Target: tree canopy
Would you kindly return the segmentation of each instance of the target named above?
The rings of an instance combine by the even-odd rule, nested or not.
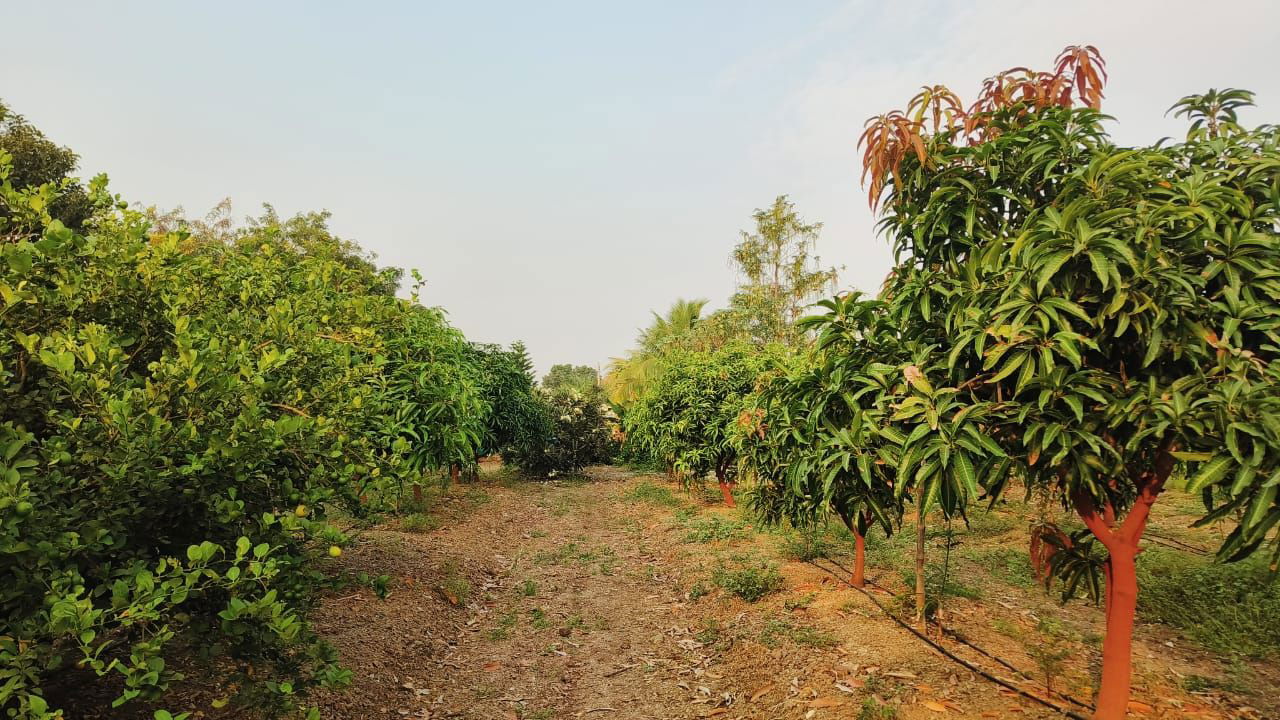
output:
[[[649,385],[622,420],[629,441],[638,445],[687,483],[699,483],[707,473],[715,473],[727,504],[734,504],[729,488],[735,478],[737,469],[737,450],[732,441],[730,428],[737,420],[747,396],[755,391],[760,377],[782,354],[774,347],[763,353],[742,342],[708,351],[677,351],[667,357],[659,377]]]
[[[1129,691],[1129,648],[1137,590],[1133,563],[1149,512],[1170,479],[1184,473],[1205,504],[1204,522],[1237,519],[1218,552],[1223,560],[1239,559],[1263,545],[1280,516],[1275,479],[1278,455],[1276,340],[1280,157],[1276,127],[1243,128],[1234,115],[1252,96],[1235,90],[1183,98],[1173,109],[1194,121],[1185,142],[1121,148],[1110,141],[1099,109],[1105,72],[1096,49],[1081,47],[1066,49],[1050,73],[1014,69],[988,80],[976,102],[967,109],[946,88],[925,88],[905,111],[873,118],[863,139],[871,203],[883,205],[882,227],[900,258],[882,294],[891,324],[917,352],[901,372],[922,394],[911,410],[916,427],[901,442],[902,463],[916,482],[946,468],[969,483],[971,465],[989,496],[998,497],[1017,477],[1025,486],[1049,488],[1077,513],[1105,552],[1104,569],[1108,625],[1097,717],[1122,718]],[[987,443],[973,450],[960,442],[960,425],[979,417]]]
[[[557,364],[552,367],[542,380],[542,388],[554,394],[573,393],[586,396],[598,392],[599,380],[599,374],[596,369],[585,365]]]

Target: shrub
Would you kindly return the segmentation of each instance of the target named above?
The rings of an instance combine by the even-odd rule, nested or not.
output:
[[[489,407],[484,436],[476,452],[481,455],[510,452],[515,449],[543,447],[552,433],[551,419],[535,386],[531,361],[523,344],[516,342],[507,350],[498,345],[473,343],[470,350],[478,370],[480,390]]]
[[[47,687],[95,684],[121,688],[116,703],[159,700],[176,679],[173,647],[205,647],[237,700],[269,714],[296,708],[310,686],[344,684],[350,677],[305,619],[329,553],[338,554],[346,538],[325,519],[334,506],[359,519],[424,469],[472,458],[484,407],[466,360],[465,339],[434,309],[395,297],[400,271],[380,271],[352,244],[331,236],[323,213],[282,220],[270,211],[247,227],[218,236],[162,231],[109,192],[102,177],[88,184],[93,213],[76,232],[48,214],[56,186],[15,187],[0,148],[0,314],[5,320],[0,339],[0,703],[14,718],[55,718],[62,699],[46,695]]]
[[[617,444],[613,436],[616,419],[598,392],[583,395],[572,392],[552,394],[544,392],[540,394],[543,412],[549,431],[545,437],[530,437],[527,443],[515,445],[504,452],[504,458],[526,471],[538,475],[546,475],[577,472],[588,465],[609,461],[617,451]]]

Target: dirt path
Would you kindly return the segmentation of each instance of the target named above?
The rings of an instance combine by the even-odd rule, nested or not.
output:
[[[345,663],[356,671],[356,690],[327,698],[326,716],[350,718],[377,717],[556,718],[602,713],[615,718],[696,717],[679,678],[692,682],[705,673],[698,658],[671,642],[680,589],[664,569],[669,561],[647,540],[643,513],[617,499],[620,478],[600,478],[600,484],[485,487],[483,503],[456,522],[445,521],[441,530],[423,534],[380,531],[370,534],[363,548],[350,554],[353,568],[381,564],[372,571],[391,574],[398,586],[384,602],[367,592],[325,604],[316,626],[341,649]],[[397,628],[398,641],[387,642],[387,628]]]
[[[560,718],[853,718],[866,719],[1059,717],[939,657],[887,618],[866,598],[809,563],[781,561],[782,589],[750,604],[709,582],[716,568],[728,563],[750,568],[761,559],[778,560],[779,536],[753,530],[746,516],[674,495],[664,480],[598,467],[588,483],[484,483],[453,488],[436,508],[439,529],[422,532],[381,529],[365,533],[343,560],[351,569],[392,576],[390,595],[382,601],[366,588],[326,599],[316,617],[317,630],[332,640],[355,677],[352,689],[318,698],[325,718],[493,718],[522,720]],[[1150,709],[1152,717],[1228,717],[1183,703]],[[958,627],[980,631],[986,616],[960,609],[953,618]],[[998,604],[1007,608],[1020,599],[1009,597]]]

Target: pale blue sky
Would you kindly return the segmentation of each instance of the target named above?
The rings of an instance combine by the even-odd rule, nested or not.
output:
[[[1107,58],[1112,76],[1104,109],[1119,117],[1118,139],[1144,143],[1181,129],[1162,113],[1178,96],[1216,85],[1257,90],[1260,108],[1245,117],[1251,122],[1280,121],[1280,81],[1274,72],[1280,3],[1126,2],[720,2],[358,3],[284,2],[3,2],[5,60],[0,69],[0,96],[58,141],[79,151],[86,175],[105,170],[128,200],[200,214],[227,196],[242,216],[268,201],[284,213],[329,208],[336,231],[378,254],[380,263],[419,268],[428,280],[425,302],[445,306],[454,322],[476,341],[526,340],[541,371],[558,361],[602,365],[629,347],[639,326],[678,297],[705,297],[722,306],[736,281],[726,257],[754,209],[787,192],[807,219],[826,222],[818,252],[844,267],[842,285],[874,291],[887,269],[890,253],[873,231],[860,188],[855,142],[865,117],[900,105],[923,83],[945,82],[968,98],[984,76],[1014,64],[1046,67],[1065,44],[1096,43]]]

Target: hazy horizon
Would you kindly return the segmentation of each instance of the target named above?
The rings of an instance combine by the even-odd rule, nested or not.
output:
[[[678,298],[706,298],[721,308],[736,282],[728,255],[754,210],[787,193],[802,216],[825,224],[818,250],[825,264],[843,265],[841,287],[875,291],[889,266],[890,248],[875,235],[860,178],[856,140],[867,116],[902,106],[920,85],[942,82],[969,100],[983,78],[1012,65],[1047,67],[1065,44],[1096,44],[1108,62],[1106,112],[1117,117],[1113,135],[1120,143],[1145,144],[1184,132],[1184,123],[1163,113],[1181,95],[1230,86],[1255,90],[1259,106],[1241,116],[1249,124],[1275,120],[1280,91],[1271,63],[1280,4],[1244,1],[1215,16],[1193,2],[1028,2],[875,4],[824,0],[800,4],[652,3],[629,6],[586,3],[343,6],[324,3],[182,5],[156,2],[62,3],[57,13],[32,2],[6,8],[9,53],[0,98],[81,159],[81,174],[109,173],[113,189],[131,201],[200,216],[228,196],[240,219],[271,203],[282,214],[328,209],[334,231],[376,254],[379,264],[420,269],[427,281],[423,302],[444,307],[455,325],[477,342],[526,342],[540,377],[554,363],[602,366],[631,347],[637,329]]]

